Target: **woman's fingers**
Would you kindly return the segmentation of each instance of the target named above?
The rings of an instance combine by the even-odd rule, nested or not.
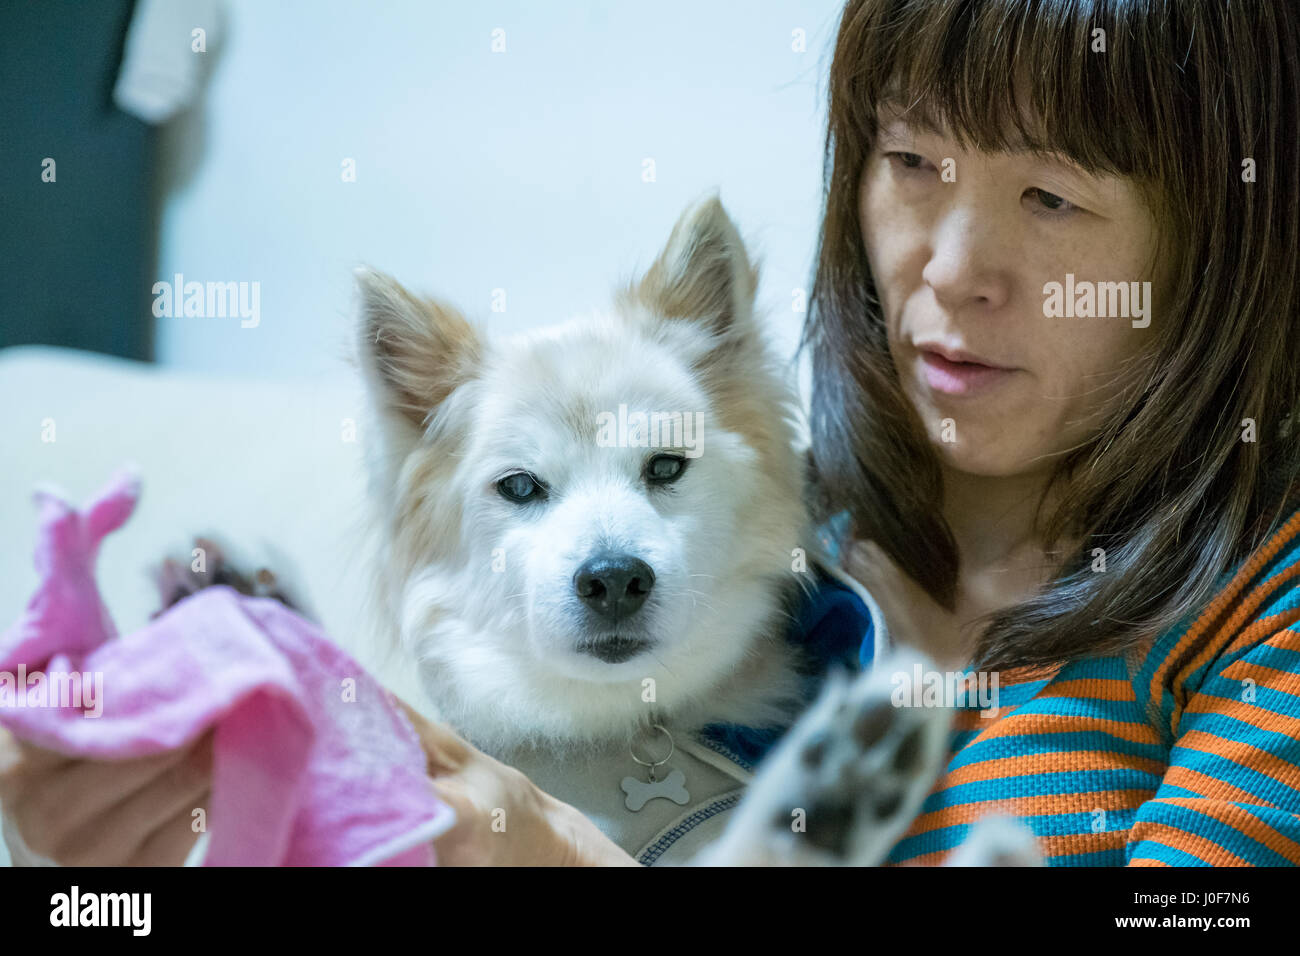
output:
[[[150,834],[136,852],[128,861],[127,865],[138,866],[174,866],[184,862],[200,835],[193,828],[193,809],[210,805],[211,792],[208,788],[194,800],[182,804],[172,817],[165,821]]]
[[[122,761],[77,760],[45,770],[33,768],[27,783],[11,802],[5,803],[5,811],[16,823],[29,847],[42,855],[51,856],[73,832],[78,831],[129,796],[169,773],[171,781],[185,774],[184,762],[189,752],[186,748],[148,757]]]
[[[209,733],[177,761],[114,804],[97,813],[93,818],[67,834],[51,857],[66,865],[122,865],[134,857],[160,826],[160,821],[168,821],[182,812],[188,817],[211,786],[212,741]],[[188,836],[188,843],[178,856],[168,861],[170,865],[180,865],[197,837],[187,826],[179,833]]]
[[[435,796],[455,812],[455,825],[433,841],[440,865],[457,866],[554,864],[572,850],[553,826],[552,800],[532,784],[524,774],[478,750],[445,725],[429,720],[393,695],[389,696],[414,724],[428,758],[429,781]]]
[[[416,729],[428,757],[430,784],[436,796],[456,813],[456,824],[433,841],[440,866],[538,865],[555,866],[580,862],[596,865],[638,865],[581,813],[544,793],[521,772],[478,750],[445,725],[429,720],[390,693],[391,700],[404,711]]]
[[[0,782],[0,799],[6,815],[29,850],[62,863],[69,854],[78,858],[133,851],[154,829],[138,821],[164,811],[170,815],[179,801],[191,800],[210,784],[212,735],[211,731],[189,747],[145,758],[120,761],[66,759],[56,762],[39,753],[13,766]],[[107,861],[121,865],[127,857],[119,856]]]
[[[50,768],[74,762],[76,758],[35,746],[15,736],[3,728],[0,728],[0,789],[12,774],[21,775],[29,770]]]
[[[451,729],[442,724],[427,719],[395,695],[389,694],[391,701],[404,712],[416,730],[428,760],[428,771],[433,777],[458,772],[477,751]]]

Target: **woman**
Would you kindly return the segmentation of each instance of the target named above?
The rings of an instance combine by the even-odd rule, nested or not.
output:
[[[894,638],[920,647],[945,666],[999,672],[996,713],[960,712],[950,765],[891,861],[938,863],[973,819],[998,808],[1026,819],[1052,864],[1300,864],[1300,523],[1295,419],[1300,332],[1300,185],[1294,138],[1300,126],[1298,18],[1289,4],[1080,2],[854,0],[844,11],[831,75],[825,219],[806,338],[814,362],[813,441],[818,517],[851,528],[843,561],[882,603]],[[0,796],[16,838],[65,862],[178,862],[194,842],[188,828],[159,826],[209,785],[205,750],[112,767],[59,760],[8,740],[0,760]],[[461,823],[437,843],[442,862],[632,864],[589,820],[415,713],[439,794],[457,809]],[[492,809],[509,808],[512,839],[493,835]]]
[[[857,536],[878,544],[849,549],[847,567],[884,602],[892,630],[945,663],[1002,672],[996,717],[960,711],[950,767],[890,860],[935,863],[964,836],[968,822],[998,807],[1029,821],[1049,862],[1058,865],[1300,863],[1300,514],[1296,513],[1299,217],[1294,135],[1300,127],[1297,20],[1290,5],[1191,3],[888,3],[871,0],[846,9],[832,72],[828,202],[808,338],[814,351],[813,440],[824,511],[849,508]],[[1058,291],[1123,282],[1132,294],[1122,315],[1080,295],[1062,311]]]

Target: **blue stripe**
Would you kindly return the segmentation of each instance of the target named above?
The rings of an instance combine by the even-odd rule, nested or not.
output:
[[[1088,658],[1072,661],[1062,668],[1058,674],[1055,682],[1070,680],[1080,680],[1093,679],[1129,682],[1129,675],[1122,657],[1116,656]]]
[[[1061,854],[1046,857],[1046,865],[1054,867],[1119,867],[1125,865],[1125,847],[1117,847],[1112,849],[1083,853]]]
[[[1205,839],[1240,857],[1257,865],[1278,866],[1292,865],[1287,859],[1253,838],[1212,815],[1193,807],[1171,804],[1157,799],[1144,805],[1140,818],[1141,822],[1153,822],[1160,823]],[[1206,803],[1219,803],[1219,801],[1202,801]]]
[[[1300,746],[1291,736],[1284,732],[1261,729],[1241,719],[1218,713],[1196,713],[1186,715],[1180,728],[1181,732],[1194,731],[1211,735],[1224,740],[1259,748],[1294,764],[1300,755]],[[1296,750],[1296,755],[1289,759],[1285,754],[1286,749]]]
[[[1130,768],[1103,768],[1083,771],[1052,771],[994,778],[990,780],[972,781],[948,787],[930,794],[922,808],[922,812],[969,803],[1008,799],[1013,797],[1060,796],[1135,790],[1155,793],[1164,773],[1151,773]]]
[[[1171,752],[1170,762],[1228,783],[1262,801],[1273,804],[1294,805],[1300,802],[1300,792],[1264,773],[1237,763],[1221,755],[1175,746]]]
[[[991,760],[1040,754],[1056,754],[1097,752],[1107,756],[1116,755],[1132,756],[1165,763],[1166,750],[1157,743],[1137,743],[1120,738],[1106,731],[1063,729],[1059,731],[1017,734],[1014,738],[1015,744],[1014,753],[1008,753],[1008,737],[994,737],[970,744],[953,758],[949,765],[950,770],[970,766]]]
[[[1136,857],[1161,861],[1171,866],[1184,867],[1206,867],[1211,865],[1198,857],[1186,852],[1152,840],[1142,840],[1126,851],[1126,863]]]

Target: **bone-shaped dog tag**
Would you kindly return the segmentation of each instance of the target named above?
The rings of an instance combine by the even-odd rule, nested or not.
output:
[[[680,805],[684,805],[689,802],[690,797],[684,786],[685,780],[684,772],[674,769],[664,780],[644,782],[630,776],[622,780],[621,787],[627,795],[626,802],[627,808],[634,812],[641,810],[648,801],[660,797],[667,798]]]

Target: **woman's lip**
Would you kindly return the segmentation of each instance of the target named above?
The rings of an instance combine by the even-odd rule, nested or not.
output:
[[[952,349],[936,344],[921,343],[915,346],[919,351],[933,353],[953,363],[963,363],[980,365],[997,369],[1011,370],[1010,367],[996,365],[980,356],[958,349]]]
[[[925,379],[931,389],[947,395],[962,396],[986,391],[1004,382],[1015,373],[1016,369],[998,367],[972,361],[957,361],[947,356],[965,354],[949,352],[945,355],[936,350],[927,348],[919,351],[925,367]]]

